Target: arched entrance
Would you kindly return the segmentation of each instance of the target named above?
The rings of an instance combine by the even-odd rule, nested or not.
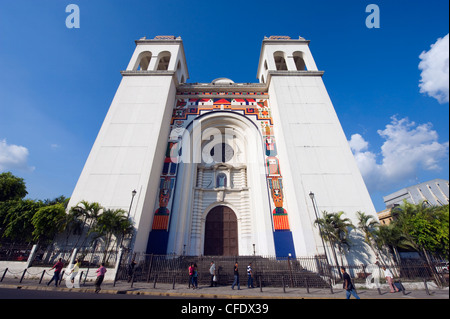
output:
[[[237,256],[238,254],[238,229],[236,216],[233,210],[225,206],[217,206],[210,211],[207,216],[205,226],[204,255]]]

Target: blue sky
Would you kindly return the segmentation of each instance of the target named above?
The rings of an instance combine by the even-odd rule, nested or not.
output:
[[[420,55],[449,33],[448,0],[413,1],[395,0],[291,1],[208,1],[32,0],[0,1],[0,171],[9,171],[25,179],[30,199],[53,198],[62,195],[70,197],[121,79],[120,71],[126,68],[135,46],[134,41],[144,36],[151,38],[157,35],[176,35],[183,39],[191,82],[208,82],[219,77],[227,77],[237,82],[257,82],[256,74],[261,45],[264,36],[276,35],[301,36],[311,41],[310,47],[318,68],[325,71],[323,79],[347,137],[352,147],[377,210],[384,209],[382,197],[400,188],[435,178],[448,179],[449,104],[448,99],[448,46],[443,68],[439,63],[445,39],[435,45],[433,54]],[[66,28],[66,6],[73,3],[80,7],[80,29]],[[380,29],[366,28],[366,6],[372,3],[380,7]],[[447,84],[434,83],[442,70],[446,71]],[[423,81],[429,84],[423,92],[419,86],[422,70],[428,75]]]

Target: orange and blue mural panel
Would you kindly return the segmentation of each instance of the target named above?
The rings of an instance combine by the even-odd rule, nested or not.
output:
[[[192,97],[177,99],[170,124],[172,129],[177,128],[185,128],[196,118],[209,112],[222,111],[237,112],[247,117],[260,127],[262,135],[262,141],[265,153],[266,178],[270,196],[272,208],[271,215],[273,223],[275,245],[277,256],[283,257],[287,256],[287,251],[295,256],[293,242],[289,222],[288,213],[285,207],[285,201],[283,187],[283,179],[280,167],[275,137],[273,131],[273,122],[271,110],[267,98],[267,93],[255,92],[201,92],[202,97],[194,97],[200,92],[177,92],[177,96],[188,95]],[[156,210],[154,216],[149,242],[154,241],[152,245],[158,243],[156,248],[150,251],[161,252],[166,250],[168,238],[168,231],[170,227],[170,211],[178,167],[178,157],[179,153],[178,142],[169,141],[161,175],[161,180]],[[235,97],[225,97],[231,94]]]

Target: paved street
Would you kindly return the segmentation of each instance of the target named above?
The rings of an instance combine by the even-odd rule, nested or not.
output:
[[[260,317],[277,319],[295,314],[320,312],[321,316],[334,315],[343,309],[341,300],[345,300],[345,291],[341,289],[320,289],[312,288],[308,291],[304,288],[298,288],[264,287],[262,291],[258,288],[249,289],[244,286],[239,290],[232,290],[230,286],[213,287],[201,286],[194,291],[183,284],[178,284],[174,287],[170,284],[157,284],[154,289],[153,283],[134,283],[133,287],[128,282],[118,282],[115,286],[110,282],[104,282],[101,292],[95,295],[92,281],[79,288],[67,288],[64,284],[56,289],[53,285],[39,284],[37,280],[28,279],[20,284],[18,279],[5,278],[0,284],[0,309],[14,309],[23,316],[27,314],[34,315],[51,311],[53,315],[81,314],[92,316],[113,317],[123,314],[135,315],[152,314],[157,310],[167,318],[191,318],[211,317],[215,318]],[[354,300],[351,305],[353,311],[368,314],[374,308],[366,303],[372,300],[381,301],[383,305],[399,311],[403,314],[414,314],[421,302],[449,302],[449,289],[433,290],[429,294],[424,290],[412,290],[405,293],[393,293],[383,290],[380,295],[377,290],[358,289],[358,293],[362,302]],[[436,305],[441,308],[446,304]]]
[[[241,286],[241,290],[236,289],[232,290],[230,286],[211,287],[205,286],[201,286],[196,290],[188,289],[187,285],[182,284],[178,284],[174,287],[170,284],[162,284],[158,283],[154,289],[153,283],[134,283],[132,288],[130,283],[124,282],[117,282],[115,286],[110,282],[103,282],[102,289],[98,295],[94,293],[94,287],[92,282],[87,282],[86,285],[79,288],[67,288],[63,281],[61,286],[56,289],[53,285],[48,286],[43,283],[39,284],[37,280],[29,279],[19,283],[19,279],[5,278],[0,284],[0,289],[5,288],[23,291],[40,291],[39,298],[51,299],[54,298],[66,298],[63,296],[74,296],[74,298],[84,298],[84,293],[93,298],[140,298],[144,297],[159,298],[177,298],[232,299],[345,299],[345,290],[333,288],[333,294],[330,289],[324,289],[310,288],[309,292],[304,288],[292,288],[286,287],[284,291],[282,287],[264,287],[262,291],[258,288],[248,289],[245,285]],[[449,292],[448,288],[431,290],[427,293],[425,289],[414,290],[396,293],[390,293],[387,289],[382,289],[381,294],[375,289],[368,290],[359,288],[358,293],[361,299],[449,299]],[[29,298],[27,294],[20,295],[20,291],[17,298]],[[0,298],[4,298],[5,294],[0,291]],[[70,293],[70,295],[64,295],[64,293]]]

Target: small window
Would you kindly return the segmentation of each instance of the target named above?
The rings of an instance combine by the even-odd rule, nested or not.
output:
[[[216,182],[216,188],[222,188],[227,187],[227,178],[226,174],[222,173],[220,173],[217,175]]]

